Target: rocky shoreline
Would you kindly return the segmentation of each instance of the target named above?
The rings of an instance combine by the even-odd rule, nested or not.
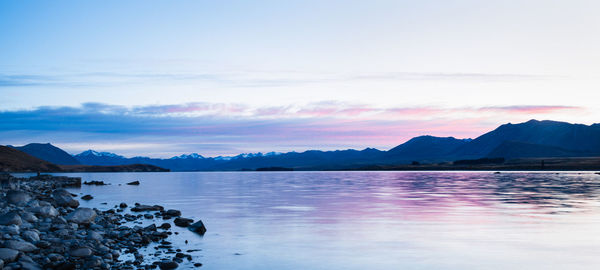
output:
[[[201,263],[193,261],[192,250],[183,251],[168,241],[171,234],[171,218],[175,226],[186,227],[191,231],[202,235],[207,231],[202,221],[195,222],[191,219],[183,218],[180,211],[173,209],[165,210],[161,205],[141,205],[136,203],[129,209],[132,213],[125,213],[128,206],[124,201],[112,209],[103,211],[79,206],[76,196],[63,188],[81,186],[81,178],[50,176],[44,175],[27,178],[17,178],[7,174],[0,174],[0,238],[0,269],[145,269],[175,269],[182,263],[195,267],[201,267]],[[143,219],[160,219],[164,219],[161,224],[151,224],[143,227],[136,224]],[[137,250],[154,245],[155,252],[145,256]],[[132,258],[127,260],[119,259],[124,257]]]

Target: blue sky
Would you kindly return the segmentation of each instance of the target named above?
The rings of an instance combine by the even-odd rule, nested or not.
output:
[[[243,152],[377,147],[388,149],[414,136],[425,134],[441,136],[474,137],[503,123],[525,121],[532,118],[551,119],[589,124],[599,122],[600,110],[597,105],[600,63],[600,19],[595,15],[600,5],[598,1],[177,1],[5,1],[0,3],[0,121],[0,143],[17,145],[32,142],[51,142],[73,153],[90,148],[130,155],[166,156],[194,152],[206,155],[231,155]]]

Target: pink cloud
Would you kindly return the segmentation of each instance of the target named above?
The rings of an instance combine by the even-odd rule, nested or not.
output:
[[[518,106],[507,106],[487,107],[483,107],[478,109],[479,111],[490,112],[504,112],[520,114],[545,114],[558,112],[583,110],[583,108],[574,106],[563,106],[541,105],[522,105]]]

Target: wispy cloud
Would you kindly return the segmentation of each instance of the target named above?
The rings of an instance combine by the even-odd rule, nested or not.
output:
[[[90,86],[102,86],[130,84],[140,84],[152,81],[197,83],[201,82],[232,87],[276,87],[298,85],[356,81],[437,81],[441,80],[498,81],[536,80],[543,79],[561,78],[562,76],[522,74],[496,74],[474,73],[440,73],[398,72],[360,73],[352,74],[285,72],[232,72],[226,73],[200,72],[170,72],[166,73],[156,72],[111,72],[100,71],[96,72],[64,73],[32,74],[0,74],[0,87],[46,86],[50,87],[61,86],[81,87]]]

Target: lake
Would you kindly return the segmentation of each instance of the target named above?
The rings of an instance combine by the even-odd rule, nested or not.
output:
[[[173,238],[177,245],[185,249],[202,249],[191,254],[207,269],[598,269],[600,262],[600,175],[589,172],[512,172],[497,174],[490,172],[175,172],[171,173],[94,173],[62,174],[82,177],[84,181],[99,180],[112,184],[107,186],[84,186],[80,189],[70,189],[73,193],[94,195],[93,201],[81,201],[81,206],[106,210],[121,202],[164,205],[166,209],[180,209],[185,217],[202,220],[209,231],[202,237],[181,228],[174,229],[181,233]],[[138,186],[128,186],[123,183],[136,180],[142,183]],[[159,225],[163,220],[153,220]]]

